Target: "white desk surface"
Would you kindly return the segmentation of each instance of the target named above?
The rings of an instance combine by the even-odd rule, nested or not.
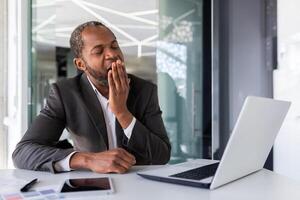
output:
[[[110,195],[103,196],[96,199],[128,200],[133,200],[137,199],[146,200],[157,200],[161,199],[172,200],[206,200],[210,199],[215,200],[261,200],[259,199],[268,200],[287,200],[300,199],[300,183],[265,169],[221,187],[212,191],[205,189],[191,187],[172,184],[153,181],[145,179],[137,175],[136,172],[146,168],[157,167],[160,166],[135,166],[126,174],[98,174],[86,171],[78,171],[56,174],[52,174],[48,172],[39,172],[15,169],[0,170],[0,193],[3,193],[12,190],[16,191],[16,186],[9,186],[3,187],[3,181],[8,180],[19,179],[28,181],[34,178],[38,178],[40,182],[35,185],[35,189],[39,189],[39,187],[48,186],[58,189],[64,181],[64,180],[69,178],[92,177],[110,176],[113,182],[115,193]],[[83,197],[81,198],[87,200],[88,198]],[[89,199],[95,199],[94,197]]]

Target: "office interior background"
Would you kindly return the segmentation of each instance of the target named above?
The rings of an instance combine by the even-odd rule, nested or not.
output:
[[[11,157],[12,151],[34,118],[44,106],[50,85],[58,80],[78,74],[72,63],[73,56],[68,43],[71,32],[78,25],[89,20],[98,20],[110,27],[117,37],[124,54],[127,71],[157,84],[160,105],[163,112],[163,118],[172,146],[172,155],[170,164],[196,158],[220,159],[244,101],[248,95],[260,96],[292,101],[292,106],[265,166],[278,173],[300,180],[300,162],[298,158],[300,151],[300,15],[300,1],[296,0],[150,0],[146,1],[134,0],[116,0],[112,1],[92,0],[0,0],[0,168],[13,168]],[[61,139],[68,139],[68,132],[64,131]]]

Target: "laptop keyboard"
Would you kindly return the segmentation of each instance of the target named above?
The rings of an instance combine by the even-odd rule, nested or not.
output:
[[[185,178],[185,179],[200,180],[209,177],[213,176],[215,173],[219,164],[220,163],[215,163],[213,164],[207,165],[197,168],[186,171],[176,174],[170,176],[170,177]]]

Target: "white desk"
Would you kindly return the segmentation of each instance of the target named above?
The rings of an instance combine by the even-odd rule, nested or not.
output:
[[[37,189],[44,186],[51,186],[58,189],[59,185],[66,179],[70,178],[89,177],[95,177],[108,176],[112,177],[114,187],[116,192],[114,194],[96,199],[129,200],[133,200],[137,199],[146,200],[156,200],[160,199],[173,200],[206,200],[210,199],[215,200],[267,200],[294,200],[300,200],[300,183],[267,170],[263,170],[231,183],[212,191],[205,189],[195,188],[191,187],[153,181],[145,179],[136,175],[137,171],[151,167],[159,167],[157,166],[140,166],[138,167],[134,167],[128,174],[112,174],[106,175],[83,171],[79,171],[57,174],[53,174],[46,172],[39,172],[24,170],[0,170],[0,180],[17,179],[30,180],[37,177],[40,181],[35,187]],[[12,189],[16,190],[16,188],[2,188],[0,182],[0,193],[6,192]],[[85,196],[81,199],[87,199]]]

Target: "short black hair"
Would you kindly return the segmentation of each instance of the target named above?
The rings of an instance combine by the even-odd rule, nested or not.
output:
[[[87,27],[93,26],[91,27],[101,26],[105,27],[108,29],[104,24],[98,21],[88,21],[76,27],[72,33],[70,39],[70,45],[71,49],[73,52],[75,57],[77,58],[81,57],[82,47],[83,49],[84,43],[81,35],[83,31],[83,30]]]

